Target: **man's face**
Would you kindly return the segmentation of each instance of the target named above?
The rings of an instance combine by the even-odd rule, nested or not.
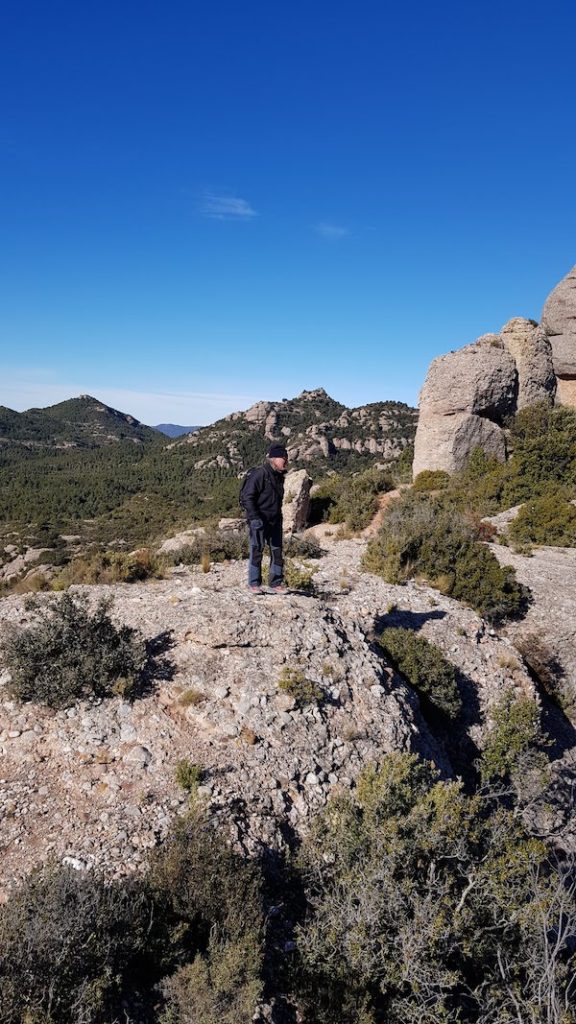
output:
[[[275,470],[279,472],[283,472],[286,470],[288,462],[288,457],[274,457],[270,458],[270,463]]]

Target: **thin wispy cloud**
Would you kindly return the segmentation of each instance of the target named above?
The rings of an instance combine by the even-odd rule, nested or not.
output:
[[[129,388],[103,386],[97,382],[84,379],[67,381],[54,379],[55,375],[42,368],[31,368],[27,370],[14,370],[6,367],[1,374],[2,386],[0,394],[0,404],[21,411],[35,407],[43,408],[83,394],[89,394],[112,407],[134,416],[142,422],[151,424],[161,422],[196,423],[210,423],[232,412],[247,408],[256,401],[257,396],[245,394],[173,389],[141,390]]]
[[[332,241],[341,239],[350,233],[348,228],[331,222],[320,222],[314,226],[315,232],[324,238]]]
[[[258,212],[245,199],[227,194],[219,194],[210,192],[203,195],[200,199],[198,205],[198,212],[203,216],[210,219],[225,220],[247,221],[257,216]]]

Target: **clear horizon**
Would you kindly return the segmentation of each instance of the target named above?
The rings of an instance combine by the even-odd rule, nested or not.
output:
[[[0,120],[0,381],[0,403],[21,412],[88,393],[146,423],[208,424],[257,400],[279,400],[319,386],[348,407],[392,399],[415,405],[430,361],[519,315],[537,320],[549,292],[576,262],[576,136],[574,122],[576,7],[566,0],[549,3],[489,0],[478,9],[447,0],[433,7],[420,0],[406,9],[373,1],[295,3],[287,10],[263,2],[147,5],[31,0],[6,11],[0,45],[0,81],[5,102]]]

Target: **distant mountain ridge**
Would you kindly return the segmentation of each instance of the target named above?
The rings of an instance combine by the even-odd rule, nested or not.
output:
[[[262,457],[270,443],[276,441],[284,443],[288,450],[291,463],[330,462],[335,460],[340,464],[362,457],[377,456],[384,462],[396,459],[414,438],[418,415],[417,410],[401,402],[387,401],[350,409],[330,397],[322,387],[279,402],[259,401],[244,412],[236,412],[180,440],[175,444],[191,446],[196,470],[212,468],[233,469],[240,472]]]
[[[0,408],[0,548],[25,534],[27,546],[45,546],[46,540],[61,535],[81,535],[82,542],[138,546],[171,530],[187,527],[192,522],[208,523],[238,513],[239,479],[248,468],[262,462],[271,441],[281,441],[288,447],[291,468],[305,468],[316,482],[333,470],[346,476],[378,465],[390,465],[409,448],[416,429],[417,411],[404,404],[390,401],[348,409],[319,388],[279,402],[260,401],[246,411],[236,412],[196,432],[174,440],[87,395],[44,409],[35,409],[22,413]]]
[[[171,423],[161,423],[153,426],[153,429],[169,437],[174,438],[179,437],[185,434],[193,433],[201,429],[201,425],[184,426]]]
[[[0,405],[0,447],[18,446],[46,448],[61,447],[93,447],[121,441],[129,441],[139,444],[153,441],[158,443],[158,434],[153,428],[142,424],[132,416],[111,408],[90,395],[82,395],[46,408],[33,408],[21,413]]]

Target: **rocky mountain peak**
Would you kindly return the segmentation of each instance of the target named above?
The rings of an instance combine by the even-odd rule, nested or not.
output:
[[[243,412],[236,412],[177,443],[190,445],[194,453],[195,469],[220,468],[234,469],[239,473],[263,458],[270,441],[279,441],[287,446],[291,463],[328,462],[337,456],[347,458],[363,455],[380,455],[383,461],[391,460],[398,456],[415,435],[416,411],[401,403],[390,402],[376,403],[354,409],[348,409],[328,395],[324,388],[303,391],[295,398],[278,401],[260,400]]]

